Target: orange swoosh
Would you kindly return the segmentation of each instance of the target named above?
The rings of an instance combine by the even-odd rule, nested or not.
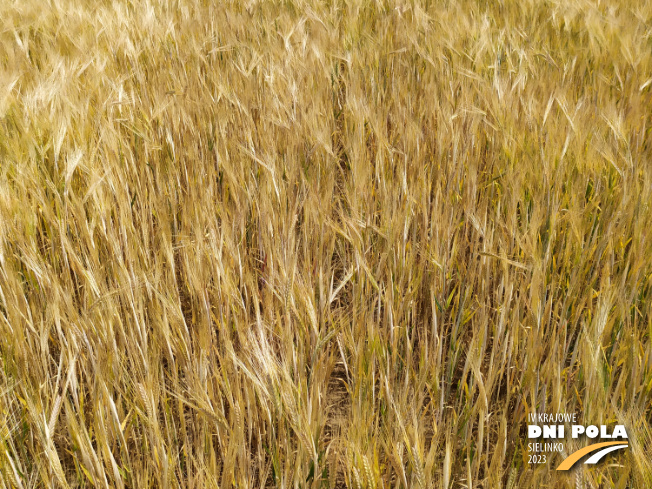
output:
[[[627,443],[623,441],[618,441],[616,442],[606,442],[594,444],[590,445],[579,450],[575,452],[568,457],[555,469],[563,471],[568,470],[580,459],[586,455],[602,448],[615,445],[621,445]]]

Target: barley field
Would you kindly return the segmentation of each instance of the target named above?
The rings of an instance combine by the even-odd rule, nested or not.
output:
[[[506,488],[649,488],[652,481],[652,0],[394,1],[0,0],[0,488]],[[554,470],[558,463],[586,441],[571,440],[545,464],[528,463],[528,415],[541,412],[575,413],[583,424],[625,425],[630,445],[594,466],[581,464],[567,473]]]

